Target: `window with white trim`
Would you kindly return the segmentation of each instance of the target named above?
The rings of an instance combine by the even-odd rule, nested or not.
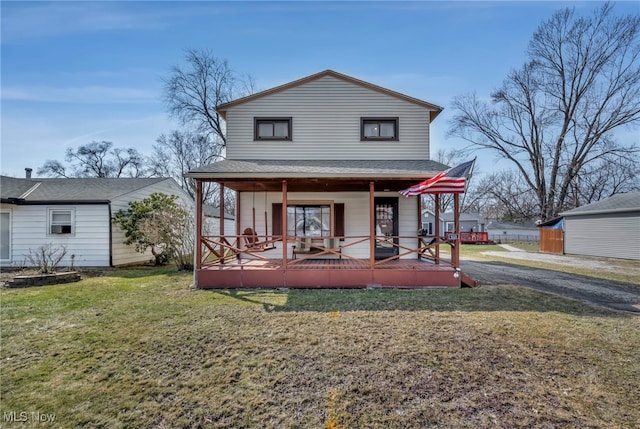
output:
[[[74,213],[73,209],[49,209],[49,219],[48,234],[53,235],[70,234],[74,233],[73,223]]]

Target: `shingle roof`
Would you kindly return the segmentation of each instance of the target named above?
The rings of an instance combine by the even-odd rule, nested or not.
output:
[[[2,199],[15,198],[19,198],[39,183],[29,179],[21,179],[3,176],[0,176],[0,194]]]
[[[409,177],[424,178],[434,175],[448,168],[447,166],[438,162],[429,160],[224,160],[209,165],[194,169],[187,173],[186,177],[215,178],[219,177],[234,178],[261,178],[320,177],[405,178]]]
[[[41,178],[25,179],[0,176],[0,192],[2,200],[15,199],[21,199],[27,202],[50,201],[110,201],[117,197],[168,179],[164,178]]]
[[[605,199],[586,205],[561,213],[560,216],[573,216],[591,214],[598,214],[624,212],[636,211],[640,211],[640,192],[633,192],[631,193],[617,194]]]

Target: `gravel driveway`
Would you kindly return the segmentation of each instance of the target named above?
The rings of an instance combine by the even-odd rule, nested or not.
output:
[[[483,284],[516,284],[578,300],[593,305],[632,314],[640,315],[640,285],[611,281],[556,271],[515,265],[504,262],[488,261],[475,261],[464,258],[461,262],[461,270]],[[610,270],[629,269],[640,272],[640,264],[635,268],[622,268],[613,266],[609,263],[584,258],[524,252],[508,246],[503,246],[510,252],[497,252],[489,251],[483,253],[504,258],[535,260],[556,265],[572,265],[601,270]]]

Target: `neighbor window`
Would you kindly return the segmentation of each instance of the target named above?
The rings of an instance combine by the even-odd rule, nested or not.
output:
[[[398,117],[394,118],[361,118],[361,140],[398,140]]]
[[[49,234],[57,235],[58,234],[71,234],[72,232],[73,210],[69,209],[49,209]]]
[[[254,140],[292,140],[292,117],[286,117],[284,118],[254,118]]]

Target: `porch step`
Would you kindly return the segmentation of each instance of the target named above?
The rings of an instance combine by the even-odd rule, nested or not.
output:
[[[481,285],[479,280],[475,280],[468,275],[462,272],[460,272],[460,276],[461,286],[464,287],[472,287],[470,288],[476,287],[480,287],[480,284]]]

